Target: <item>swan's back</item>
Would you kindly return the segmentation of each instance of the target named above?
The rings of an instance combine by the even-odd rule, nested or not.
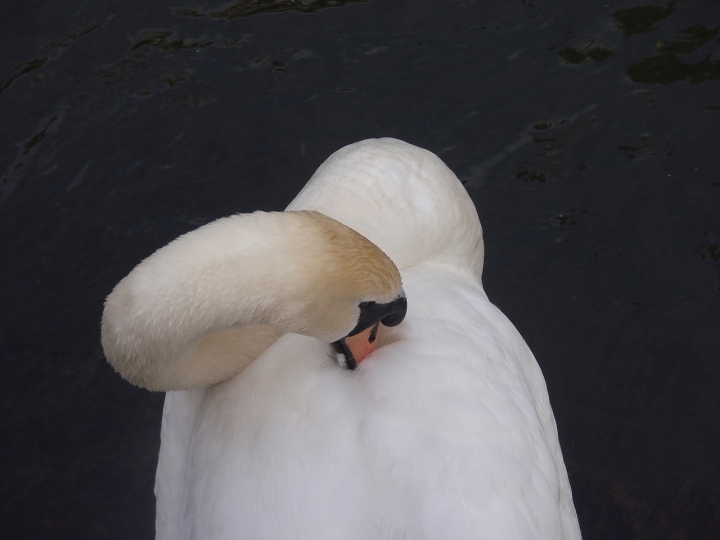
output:
[[[333,154],[321,165],[307,184],[290,204],[288,210],[316,210],[336,219],[364,235],[385,251],[400,269],[426,262],[441,260],[460,270],[470,271],[479,280],[481,276],[484,256],[482,231],[475,207],[461,183],[448,167],[433,153],[398,140],[386,138],[366,140],[346,146]]]
[[[399,539],[498,538],[571,539],[581,537],[544,380],[532,353],[510,322],[487,300],[479,280],[482,269],[482,234],[474,207],[456,177],[433,154],[399,141],[385,139],[358,143],[333,154],[289,207],[319,210],[352,227],[380,246],[402,270],[409,311],[403,324],[384,335],[382,345],[354,372],[340,369],[328,353],[328,346],[312,338],[287,333],[240,375],[210,389],[169,393],[166,401],[156,491],[158,498],[158,539]]]

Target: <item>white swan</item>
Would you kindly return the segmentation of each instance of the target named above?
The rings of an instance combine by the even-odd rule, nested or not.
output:
[[[108,297],[103,318],[103,345],[110,362],[131,382],[155,389],[199,388],[167,392],[156,486],[157,538],[170,540],[291,539],[576,539],[580,533],[544,380],[535,359],[515,327],[488,301],[480,282],[483,258],[482,232],[474,206],[457,178],[434,154],[400,141],[384,139],[359,142],[337,151],[320,168],[284,213],[237,216],[209,224],[171,243],[140,264]],[[368,306],[386,306],[369,318],[397,324],[405,289],[408,315],[400,326],[380,329],[379,347],[355,372],[338,366],[328,345],[357,330]]]

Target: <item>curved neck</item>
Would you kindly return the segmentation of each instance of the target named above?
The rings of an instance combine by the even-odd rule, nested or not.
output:
[[[347,273],[337,272],[344,246],[327,241],[327,227],[347,229],[382,254],[380,250],[354,231],[318,213],[303,211],[238,215],[218,220],[179,238],[147,258],[116,286],[106,300],[102,323],[102,343],[107,359],[122,376],[134,384],[153,390],[173,390],[214,384],[235,376],[285,332],[303,333],[331,342],[343,336],[353,328],[358,318],[357,295],[347,283]]]

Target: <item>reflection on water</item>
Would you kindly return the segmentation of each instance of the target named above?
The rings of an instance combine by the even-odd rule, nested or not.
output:
[[[174,12],[176,16],[195,17],[206,17],[228,19],[228,20],[241,17],[247,17],[267,13],[276,13],[286,11],[293,11],[301,13],[313,13],[322,9],[337,7],[352,3],[367,3],[368,0],[310,0],[306,1],[300,0],[242,0],[217,11],[202,12],[193,7],[185,7]]]
[[[675,0],[663,6],[645,5],[618,10],[611,14],[618,28],[622,33],[624,37],[628,37],[634,34],[645,33],[658,29],[655,24],[672,15],[677,9]]]
[[[685,55],[693,53],[709,42],[718,35],[718,27],[710,28],[699,25],[694,25],[679,32],[677,41],[657,41],[655,47],[661,54],[657,56],[644,59],[629,66],[627,72],[630,77],[634,82],[651,84],[655,83],[666,84],[686,80],[693,84],[698,84],[711,79],[720,80],[720,54],[713,60],[712,49],[698,62],[684,62],[676,55],[681,54]]]
[[[18,78],[42,67],[48,59],[48,57],[41,57],[23,62],[13,68],[4,76],[0,85],[0,93],[6,90]]]
[[[472,195],[483,223],[487,253],[484,281],[489,297],[505,311],[531,345],[545,374],[585,538],[720,538],[720,410],[717,329],[720,325],[720,245],[717,128],[720,117],[720,4],[698,0],[580,5],[576,2],[289,1],[169,5],[165,2],[17,3],[0,38],[0,240],[2,292],[0,355],[2,449],[0,494],[4,527],[10,537],[97,538],[151,538],[154,530],[153,484],[163,397],[129,387],[103,362],[98,339],[103,297],[137,262],[179,234],[231,212],[282,209],[327,156],[345,144],[368,137],[395,136],[434,151],[456,172]]]
[[[564,49],[558,53],[568,64],[580,64],[589,59],[597,63],[602,61],[612,56],[614,52],[599,45],[595,45],[595,41],[591,40],[590,42],[574,48],[568,48]]]

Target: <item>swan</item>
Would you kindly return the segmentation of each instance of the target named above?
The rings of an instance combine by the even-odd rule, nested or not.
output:
[[[157,499],[156,535],[161,540],[300,539],[578,539],[580,532],[544,378],[529,348],[512,324],[488,299],[481,284],[484,250],[481,226],[474,205],[458,179],[436,155],[404,142],[387,138],[354,143],[330,155],[284,212],[236,215],[210,223],[171,242],[140,263],[106,298],[100,334],[108,362],[130,383],[166,393],[155,491]]]

